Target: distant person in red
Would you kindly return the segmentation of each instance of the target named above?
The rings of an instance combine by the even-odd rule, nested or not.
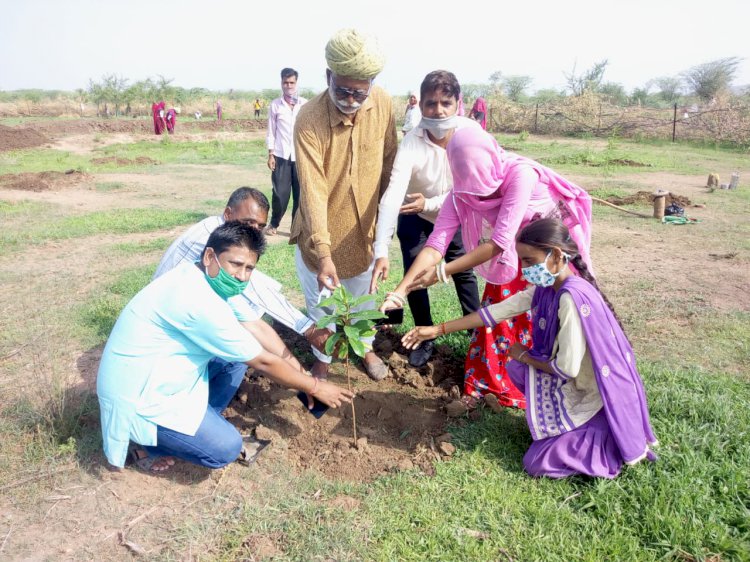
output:
[[[216,100],[216,107],[217,121],[221,122],[222,120],[222,106],[220,100]]]
[[[165,109],[166,105],[164,101],[160,101],[160,102],[152,104],[152,110],[154,125],[154,130],[156,135],[161,135],[166,127],[165,118]]]
[[[171,108],[166,112],[165,121],[167,130],[169,134],[173,134],[175,129],[176,121],[176,117],[180,112],[180,108]]]
[[[474,104],[469,115],[469,117],[474,119],[479,122],[483,129],[486,130],[487,105],[485,99],[482,97],[478,97],[474,103]]]

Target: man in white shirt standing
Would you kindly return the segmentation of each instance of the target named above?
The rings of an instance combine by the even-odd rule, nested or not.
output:
[[[291,68],[283,68],[281,74],[282,96],[272,101],[269,107],[269,112],[266,143],[268,150],[268,166],[272,173],[272,212],[270,224],[266,231],[266,235],[275,235],[288,206],[290,194],[293,200],[292,219],[297,212],[299,197],[299,182],[296,168],[293,135],[295,121],[301,107],[307,100],[298,96],[297,78],[299,73]]]
[[[373,272],[370,291],[375,293],[380,279],[387,279],[389,270],[388,248],[395,229],[400,242],[405,272],[409,269],[431,233],[439,211],[453,185],[445,149],[455,130],[466,127],[480,127],[476,122],[456,115],[461,88],[454,74],[439,69],[428,74],[421,84],[419,105],[422,117],[418,125],[405,136],[399,148],[392,171],[389,186],[380,200],[374,250],[376,260]],[[476,278],[472,270],[453,275],[458,297],[464,316],[478,310],[480,304]],[[427,289],[409,292],[408,300],[415,326],[433,326]],[[409,354],[410,365],[421,367],[429,361],[434,349],[433,340],[423,342]],[[445,256],[447,262],[453,261],[465,254],[459,228]]]
[[[402,129],[403,134],[405,135],[419,124],[422,116],[418,101],[417,93],[414,91],[410,91],[407,105],[404,117],[404,123]]]

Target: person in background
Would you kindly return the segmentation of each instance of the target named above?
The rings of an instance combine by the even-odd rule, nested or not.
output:
[[[180,107],[176,108],[171,108],[166,112],[165,119],[166,128],[169,134],[173,134],[175,130],[176,122],[176,117],[180,112]]]
[[[267,198],[259,190],[248,187],[240,187],[231,194],[222,215],[209,217],[191,227],[173,242],[163,256],[154,274],[154,280],[183,263],[193,263],[198,261],[209,237],[216,228],[229,221],[239,221],[261,231],[265,228],[268,218],[269,204]],[[247,288],[237,300],[247,301],[243,313],[249,322],[259,321],[251,326],[262,330],[269,340],[267,347],[276,349],[280,355],[291,358],[291,354],[272,329],[259,319],[265,314],[303,336],[315,347],[322,350],[327,338],[332,332],[324,328],[316,328],[314,321],[303,314],[282,295],[282,285],[256,268]]]
[[[484,98],[480,96],[475,101],[470,112],[469,117],[474,119],[478,121],[483,129],[486,130],[487,126],[486,120],[487,114],[487,106],[486,102]],[[478,116],[481,112],[481,118]]]
[[[410,91],[404,118],[404,123],[402,129],[402,133],[405,135],[415,127],[418,125],[422,117],[417,95],[416,91]]]
[[[262,106],[261,102],[259,98],[256,98],[253,105],[254,109],[254,116],[256,119],[260,118],[260,114]]]
[[[465,110],[463,97],[463,93],[461,93],[460,95],[459,93],[458,105],[456,113],[456,115],[461,116],[461,117],[465,116]]]
[[[407,349],[435,337],[460,330],[484,327],[490,329],[499,323],[533,310],[532,347],[514,343],[509,350],[512,360],[507,363],[508,373],[516,387],[524,394],[528,409],[526,418],[534,441],[522,460],[525,469],[531,476],[561,478],[579,474],[593,477],[614,478],[619,474],[623,464],[634,464],[646,458],[657,460],[651,448],[657,441],[651,426],[644,387],[636,366],[635,354],[612,306],[600,291],[567,227],[558,219],[541,219],[528,225],[517,235],[516,246],[524,277],[532,284],[529,288],[501,302],[484,307],[479,312],[433,327],[416,327],[402,338]]]
[[[515,237],[520,229],[535,220],[547,217],[563,219],[590,270],[591,199],[587,192],[550,169],[522,156],[503,151],[492,136],[474,127],[456,131],[447,146],[448,159],[454,182],[450,200],[442,206],[432,234],[384,308],[396,307],[406,294],[413,290],[426,288],[459,272],[472,268],[486,280],[482,306],[498,303],[525,289],[528,283],[522,278],[515,246]],[[513,384],[505,370],[509,349],[517,342],[527,346],[531,341],[531,319],[527,313],[499,323],[490,328],[477,329],[471,338],[465,364],[464,397],[462,401],[469,409],[482,397],[490,404],[522,408],[526,406],[525,397]],[[442,266],[441,259],[460,226],[466,255]]]
[[[295,256],[297,271],[305,297],[308,314],[316,320],[330,313],[317,306],[322,296],[342,284],[357,298],[368,294],[373,268],[373,243],[379,198],[387,186],[397,148],[397,135],[391,97],[372,82],[384,67],[384,58],[375,40],[352,29],[344,29],[336,33],[326,45],[325,54],[328,67],[326,74],[328,88],[305,105],[300,112],[295,129],[295,147],[300,184],[300,207],[293,221],[290,243],[297,245]],[[389,372],[382,360],[371,350],[364,356],[364,367],[370,379],[381,380]],[[313,349],[316,360],[311,370],[315,376],[326,377],[330,358]],[[373,337],[362,340],[366,347],[371,348]],[[369,301],[360,307],[375,307]]]
[[[217,121],[221,123],[223,116],[222,105],[220,100],[218,98],[216,101],[216,109]]]
[[[308,101],[298,95],[298,72],[292,68],[283,68],[281,72],[282,96],[273,100],[269,106],[266,144],[268,151],[268,167],[272,172],[272,212],[270,224],[265,233],[270,236],[275,235],[288,206],[290,195],[292,199],[292,219],[296,214],[299,202],[299,181],[296,167],[293,135],[295,122],[300,109]]]
[[[161,135],[166,127],[165,118],[164,112],[166,105],[164,101],[160,101],[152,104],[152,113],[154,125],[154,131],[156,135]]]
[[[389,186],[380,201],[374,247],[376,262],[373,270],[370,293],[376,292],[379,279],[387,279],[390,267],[388,249],[395,229],[399,238],[404,270],[409,269],[433,230],[435,220],[453,185],[453,181],[445,149],[455,131],[467,127],[480,128],[474,121],[455,115],[460,86],[454,74],[443,69],[428,74],[421,83],[420,104],[422,117],[418,125],[401,141],[392,171]],[[453,275],[457,297],[465,315],[476,311],[480,305],[476,276],[470,269]],[[433,324],[428,290],[412,290],[408,295],[409,306],[416,325],[425,326]],[[428,340],[422,343],[409,354],[409,363],[417,368],[425,365],[433,355],[434,343]],[[450,262],[465,255],[459,228],[446,250],[446,261]]]
[[[224,224],[212,232],[199,262],[182,264],[147,285],[123,309],[109,337],[102,355],[97,378],[97,394],[99,399],[104,450],[109,463],[116,468],[123,468],[129,451],[140,468],[156,471],[168,469],[174,462],[173,457],[210,468],[219,468],[235,460],[242,460],[243,438],[237,429],[221,415],[242,381],[247,364],[260,371],[279,384],[300,390],[334,408],[352,399],[352,393],[295,369],[284,359],[264,349],[242,324],[245,319],[228,301],[244,289],[265,247],[265,240],[259,230],[236,221]],[[141,447],[130,447],[131,440]],[[211,361],[218,356],[222,363]]]

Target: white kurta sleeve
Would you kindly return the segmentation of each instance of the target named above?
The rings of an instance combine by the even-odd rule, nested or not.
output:
[[[579,314],[573,299],[567,292],[563,292],[559,300],[558,311],[559,322],[557,339],[558,349],[557,353],[550,363],[555,373],[565,378],[574,378],[578,376],[587,349],[587,345]]]
[[[480,317],[488,328],[492,328],[500,322],[514,317],[526,312],[530,309],[535,289],[533,285],[526,289],[498,303],[490,305],[479,310]]]

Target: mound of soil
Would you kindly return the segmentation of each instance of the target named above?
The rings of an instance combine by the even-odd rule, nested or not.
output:
[[[389,363],[390,371],[388,378],[379,382],[372,382],[358,364],[350,366],[353,387],[357,394],[355,401],[358,443],[354,444],[352,433],[352,411],[350,406],[329,410],[318,420],[308,413],[293,391],[279,386],[253,373],[244,381],[227,412],[229,420],[244,432],[255,430],[256,437],[273,440],[272,446],[262,455],[272,455],[291,468],[300,469],[314,468],[333,478],[357,481],[368,481],[386,472],[418,468],[430,475],[433,471],[433,463],[453,453],[450,446],[440,445],[451,439],[445,432],[446,416],[444,408],[449,398],[449,389],[463,379],[463,362],[450,356],[447,348],[438,349],[430,365],[420,369],[409,367],[405,357],[392,349],[401,349],[396,334],[378,334],[374,349]],[[277,330],[290,348],[306,351],[310,348],[305,340],[293,332],[277,326]],[[329,380],[343,387],[347,384],[343,363],[333,363]]]
[[[118,118],[116,119],[84,119],[58,120],[34,123],[33,132],[54,137],[70,135],[93,133],[134,133],[153,134],[153,122],[149,119],[138,119]],[[213,121],[196,121],[192,119],[186,118],[177,121],[176,135],[183,127],[187,130],[224,131],[249,131],[266,129],[266,121],[250,119],[226,119],[220,123]],[[18,130],[32,130],[26,127]],[[0,130],[0,139],[4,136]]]
[[[607,201],[613,204],[621,206],[631,204],[652,204],[654,199],[653,193],[648,191],[638,191],[637,193],[623,197],[613,196],[606,198]],[[691,202],[688,197],[670,192],[666,197],[666,205],[670,205],[674,202],[683,207],[690,206]]]
[[[117,157],[106,157],[96,158],[91,160],[91,164],[103,165],[113,163],[117,166],[120,167],[136,165],[154,165],[159,164],[159,162],[148,157],[140,156],[134,159],[130,159]]]
[[[0,125],[0,152],[21,149],[31,148],[48,143],[49,139],[43,134],[36,130],[25,127],[17,128]]]
[[[52,172],[8,174],[0,176],[0,188],[37,192],[60,189],[74,186],[80,184],[88,178],[87,174],[74,170],[70,170],[66,172]]]

